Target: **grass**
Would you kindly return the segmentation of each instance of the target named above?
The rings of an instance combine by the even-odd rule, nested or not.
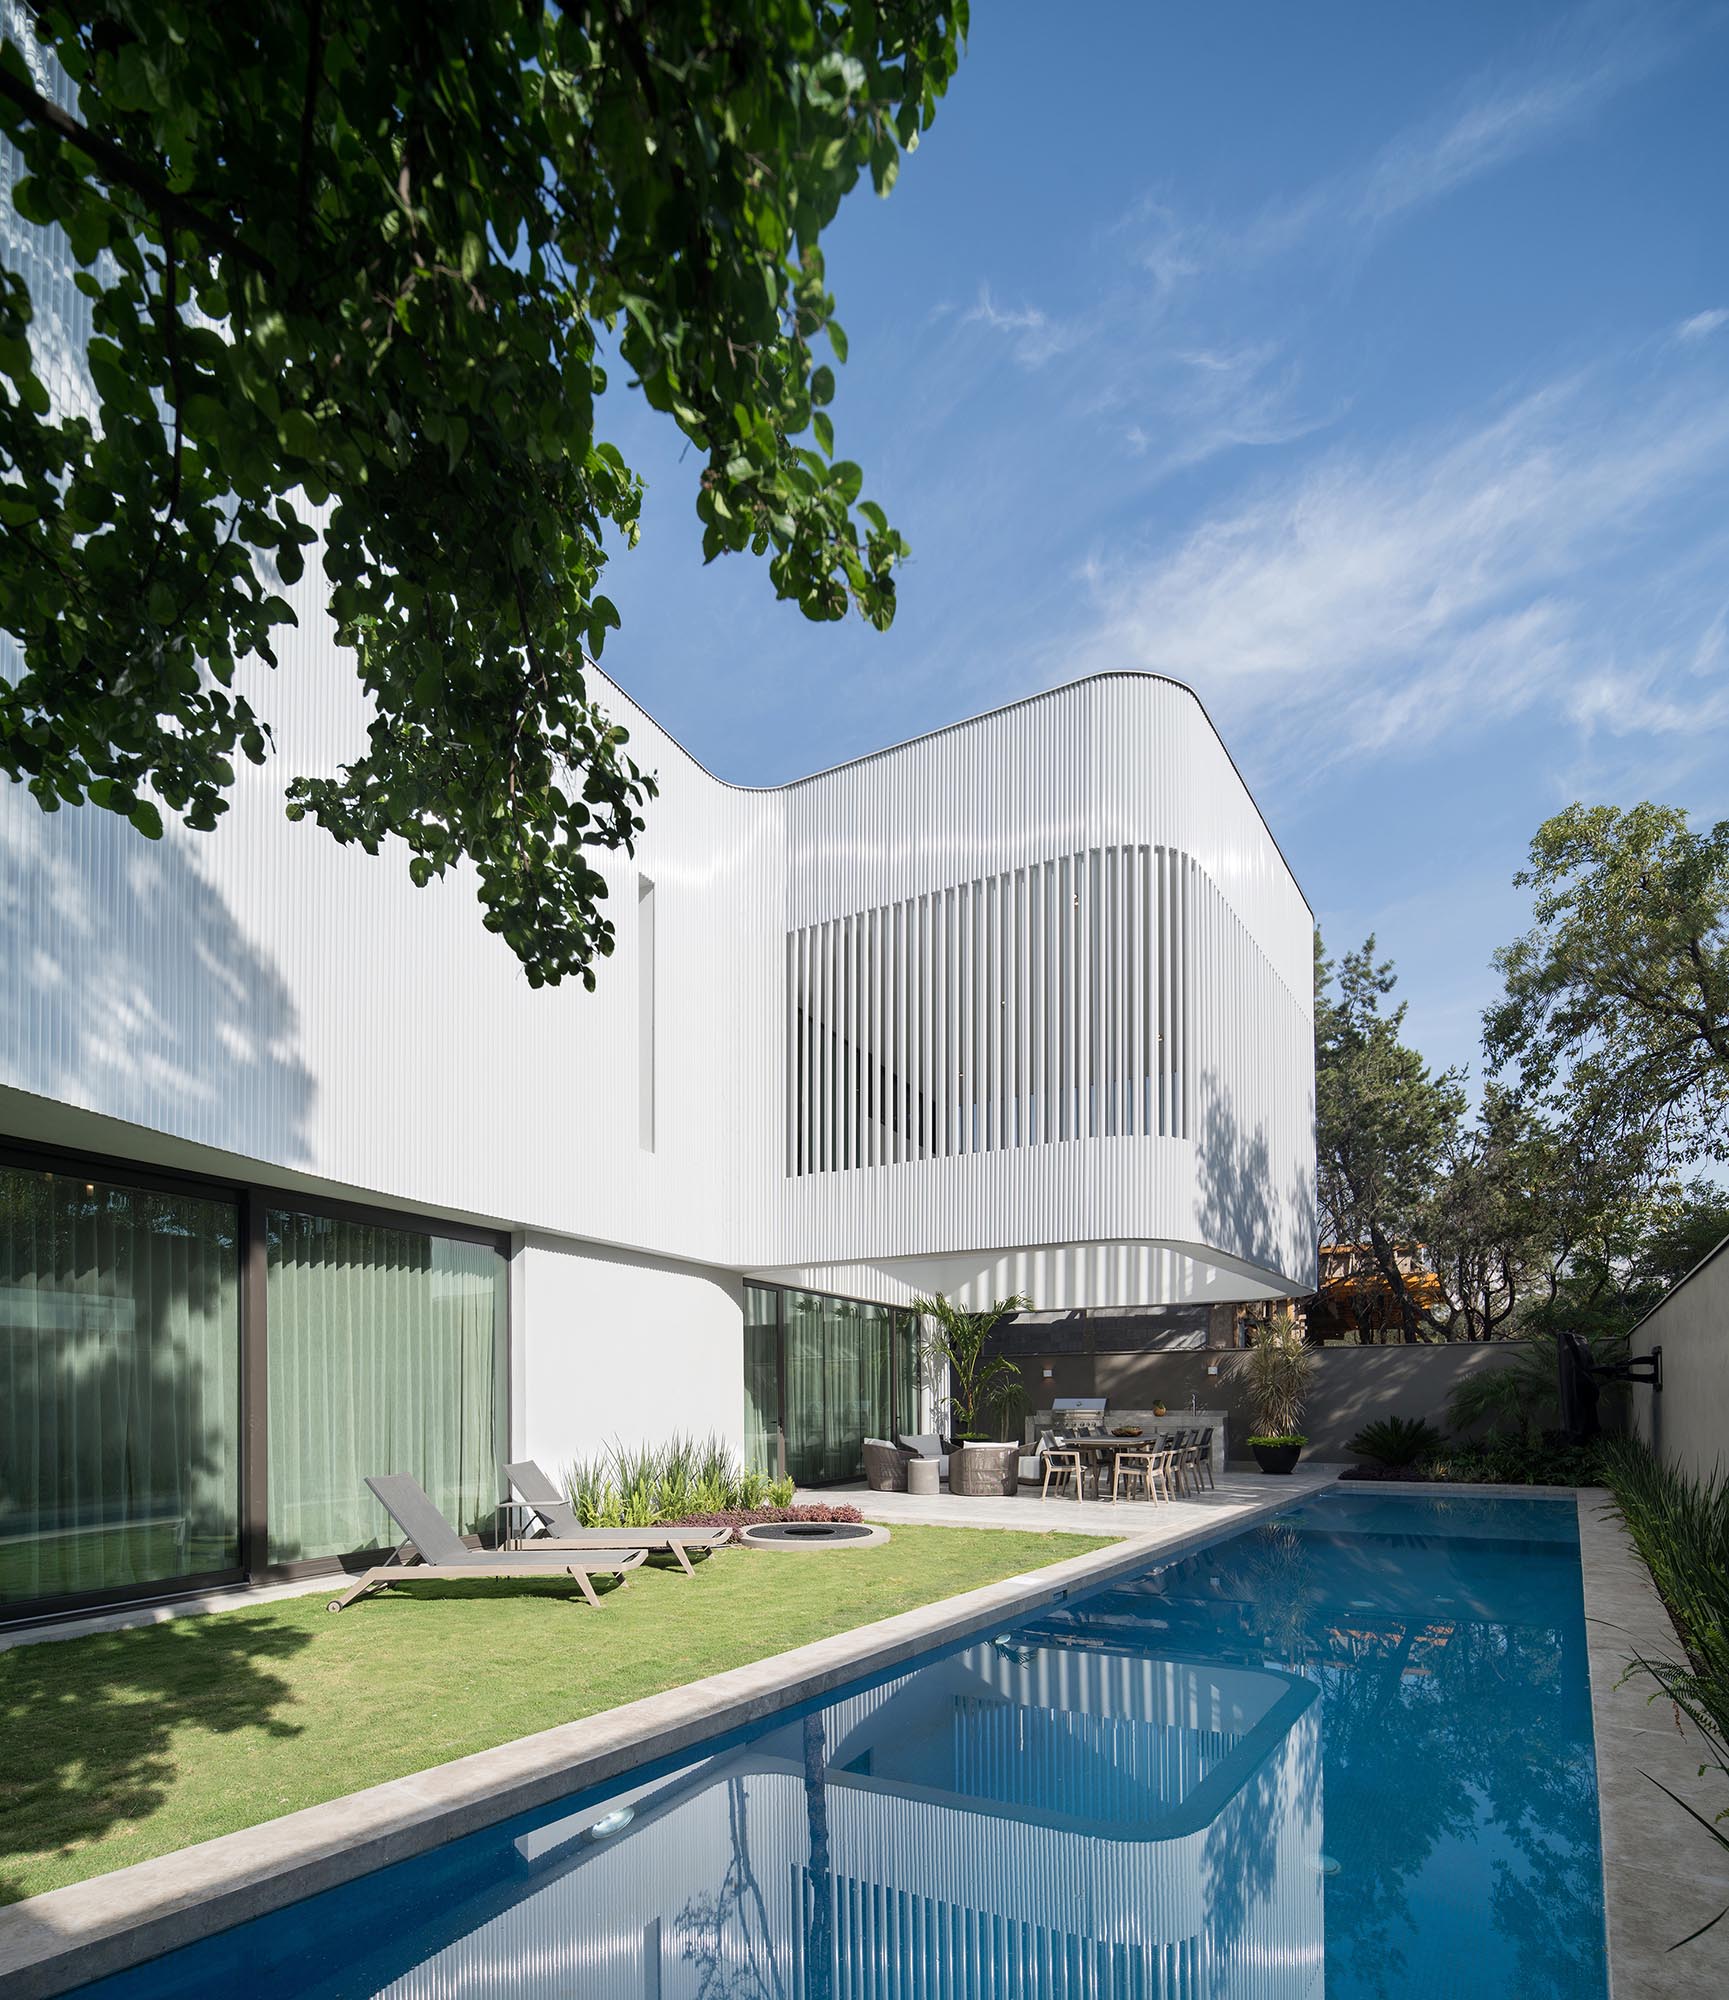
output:
[[[0,1901],[13,1901],[218,1836],[1107,1544],[1109,1537],[899,1526],[886,1546],[812,1556],[725,1549],[700,1564],[694,1579],[651,1563],[636,1571],[625,1595],[610,1593],[598,1613],[541,1584],[431,1583],[390,1591],[330,1617],[324,1593],[110,1634],[17,1647],[0,1656]]]

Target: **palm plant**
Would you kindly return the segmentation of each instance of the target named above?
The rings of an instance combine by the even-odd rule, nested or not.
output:
[[[1315,1351],[1306,1343],[1292,1313],[1286,1312],[1274,1316],[1254,1332],[1249,1349],[1237,1358],[1237,1372],[1246,1379],[1256,1412],[1257,1434],[1262,1442],[1303,1442],[1297,1428],[1316,1367]]]
[[[1456,1387],[1448,1403],[1447,1420],[1454,1432],[1465,1433],[1485,1423],[1493,1431],[1508,1432],[1528,1444],[1545,1419],[1559,1416],[1559,1377],[1555,1339],[1540,1335],[1505,1343],[1509,1359],[1473,1373]],[[1588,1343],[1595,1361],[1618,1359],[1627,1350],[1624,1333],[1591,1336]]]
[[[1029,1300],[1017,1294],[976,1312],[967,1311],[940,1294],[913,1299],[910,1310],[922,1317],[921,1360],[926,1379],[933,1381],[946,1369],[949,1389],[941,1401],[947,1405],[951,1434],[963,1438],[985,1436],[982,1426],[989,1415],[1005,1421],[1009,1412],[1025,1410],[1028,1399],[1019,1371],[1005,1356],[986,1356],[984,1350],[994,1329],[1007,1314],[1028,1308]]]
[[[1442,1448],[1445,1439],[1440,1431],[1425,1421],[1391,1416],[1367,1424],[1350,1440],[1348,1449],[1357,1456],[1394,1468],[1406,1468],[1432,1456]]]

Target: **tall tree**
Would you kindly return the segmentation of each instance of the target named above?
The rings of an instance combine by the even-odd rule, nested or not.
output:
[[[1318,1191],[1323,1225],[1338,1243],[1369,1246],[1375,1267],[1395,1304],[1401,1338],[1408,1343],[1423,1339],[1426,1314],[1410,1282],[1411,1267],[1450,1148],[1456,1147],[1465,1108],[1464,1090],[1455,1071],[1433,1074],[1418,1052],[1401,1039],[1406,1004],[1385,1005],[1396,983],[1390,962],[1377,962],[1372,933],[1359,951],[1346,954],[1336,971],[1316,936],[1316,1096]]]
[[[1673,1162],[1699,1156],[1729,1159],[1729,821],[1695,832],[1680,809],[1644,803],[1627,810],[1574,805],[1543,823],[1532,842],[1529,866],[1514,879],[1534,891],[1534,926],[1496,956],[1507,994],[1485,1017],[1485,1046],[1492,1067],[1515,1075],[1526,1098],[1566,1104],[1569,1122],[1617,1134],[1630,1147],[1659,1142]]]
[[[262,762],[268,741],[240,669],[276,663],[273,636],[320,530],[329,607],[375,717],[364,747],[339,774],[295,778],[288,810],[369,851],[398,838],[417,884],[471,861],[485,915],[538,983],[582,975],[613,942],[592,850],[630,846],[653,788],[582,678],[618,614],[598,587],[609,544],[635,541],[642,483],[596,429],[610,345],[639,392],[696,447],[705,558],[745,548],[768,558],[773,588],[813,618],[891,622],[902,541],[834,445],[832,364],[847,356],[818,240],[861,175],[886,195],[956,71],[967,0],[253,0],[243,7],[42,0],[30,10],[35,39],[0,45],[0,132],[24,160],[13,203],[24,222],[64,234],[92,317],[83,405],[54,403],[50,341],[22,268],[0,270],[0,615],[23,661],[0,680],[0,767],[48,808],[87,801],[159,836],[164,810],[207,829],[225,808],[236,755]]]
[[[1554,1258],[1566,1255],[1556,1239],[1566,1229],[1572,1205],[1565,1158],[1548,1131],[1512,1093],[1490,1086],[1474,1119],[1457,1123],[1444,1142],[1441,1163],[1419,1225],[1439,1282],[1439,1294],[1425,1314],[1438,1333],[1452,1340],[1486,1341],[1512,1331],[1515,1319]]]

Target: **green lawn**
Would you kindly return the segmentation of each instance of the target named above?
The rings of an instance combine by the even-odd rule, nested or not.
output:
[[[0,1655],[0,1901],[13,1901],[216,1836],[1106,1544],[1106,1537],[899,1526],[886,1546],[811,1556],[728,1549],[700,1564],[694,1579],[651,1563],[635,1572],[628,1592],[607,1594],[598,1613],[544,1585],[426,1584],[384,1593],[330,1617],[324,1593],[117,1633],[20,1647]]]

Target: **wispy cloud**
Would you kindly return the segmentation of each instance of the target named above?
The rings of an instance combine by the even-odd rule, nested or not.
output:
[[[961,315],[961,325],[981,325],[1007,336],[1015,358],[1023,367],[1036,368],[1077,345],[1083,335],[1081,327],[1053,318],[1036,306],[1003,307],[997,304],[988,285],[981,284],[976,302]]]
[[[1186,234],[1186,253],[1191,265],[1252,263],[1330,240],[1341,250],[1354,250],[1376,232],[1539,149],[1569,137],[1618,96],[1667,67],[1700,35],[1723,25],[1720,10],[1628,5],[1624,0],[1603,0],[1565,18],[1560,27],[1480,73],[1431,114],[1396,135],[1357,166],[1269,204],[1240,227]]]
[[[1137,370],[1117,393],[1136,412],[1121,433],[1129,452],[1146,458],[1154,473],[1172,472],[1198,464],[1231,448],[1291,443],[1335,421],[1339,407],[1315,408],[1303,399],[1300,368],[1277,341],[1177,349],[1165,355],[1163,367]]]
[[[1204,520],[1171,548],[1097,555],[1087,567],[1096,620],[1081,649],[1086,666],[1141,666],[1192,682],[1228,712],[1253,717],[1261,753],[1320,769],[1353,753],[1425,741],[1550,701],[1579,728],[1664,729],[1723,720],[1722,586],[1708,572],[1668,591],[1639,558],[1646,532],[1712,482],[1729,488],[1729,385],[1720,379],[1657,387],[1631,409],[1598,377],[1560,381],[1469,429],[1410,442],[1374,457],[1336,452],[1297,477]]]
[[[1675,337],[1678,341],[1691,343],[1704,340],[1729,325],[1729,308],[1714,308],[1697,313],[1677,326]]]

